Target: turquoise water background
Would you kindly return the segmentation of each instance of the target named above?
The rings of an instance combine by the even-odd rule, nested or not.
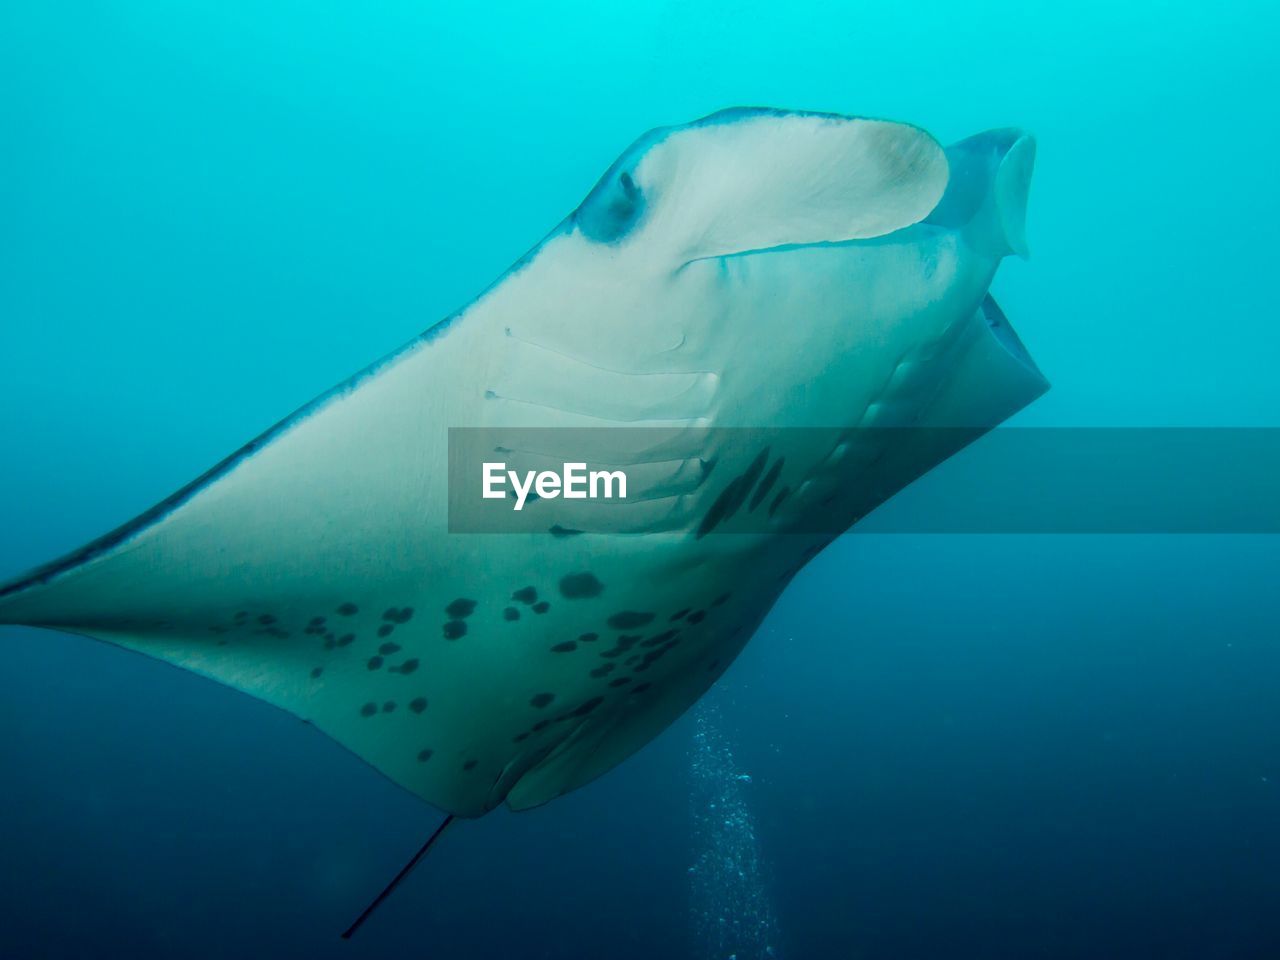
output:
[[[991,127],[1023,126],[1040,142],[1029,212],[1030,261],[1006,261],[992,289],[1054,388],[1016,421],[1034,426],[1280,426],[1280,317],[1275,305],[1280,12],[1264,2],[457,4],[51,2],[0,8],[0,578],[74,547],[154,503],[285,414],[467,302],[571,211],[615,157],[643,131],[744,103],[910,120],[948,142]],[[1280,955],[1280,923],[1267,913],[1280,894],[1279,544],[1271,537],[846,537],[799,577],[715,694],[746,769],[786,957],[1263,957]],[[333,936],[428,832],[433,814],[297,721],[200,680],[82,639],[4,628],[1,645],[0,955],[95,956],[110,941],[137,955],[703,957],[686,904],[688,721],[591,788],[525,816],[496,815],[451,839],[349,949]]]

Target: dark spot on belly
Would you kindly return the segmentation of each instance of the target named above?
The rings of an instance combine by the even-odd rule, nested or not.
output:
[[[382,706],[382,711],[385,713],[389,713],[395,710],[397,705],[395,701],[385,701]]]
[[[515,621],[520,619],[520,613],[517,608],[508,606],[503,611],[503,618],[507,621]]]
[[[631,611],[627,610],[615,613],[608,618],[608,625],[616,629],[633,629],[644,626],[654,619],[654,614],[650,612]]]
[[[478,764],[478,760],[474,759],[468,759],[462,766],[462,770],[469,772],[475,769]]]
[[[410,658],[403,662],[398,668],[394,668],[400,673],[406,675],[414,673],[418,668],[420,664],[418,658]]]
[[[384,638],[390,635],[394,629],[394,624],[385,624],[380,625],[377,631],[377,635],[381,638]]]
[[[612,663],[606,663],[590,671],[590,676],[594,678],[601,678],[607,675],[615,669],[616,664]]]
[[[711,605],[714,607],[718,607],[722,605],[730,599],[731,595],[730,593],[723,593],[714,599]]]
[[[669,620],[673,622],[683,619],[690,612],[691,608],[685,607],[670,616]]]
[[[386,621],[396,624],[404,624],[410,620],[414,610],[410,607],[398,608],[388,608],[381,617]]]
[[[380,669],[384,662],[382,657],[376,655],[369,658],[367,662],[367,669],[371,671]]]
[[[474,610],[476,606],[476,601],[466,598],[458,598],[449,603],[445,610],[446,614],[452,619],[461,619],[469,616]]]
[[[697,610],[688,615],[687,622],[695,625],[699,623],[704,619],[706,615],[705,611]]]
[[[628,676],[623,676],[614,679],[609,682],[609,687],[619,687],[630,683],[632,678]]]
[[[424,697],[417,697],[410,702],[409,709],[416,714],[420,714],[425,711],[428,705],[428,700]]]
[[[530,703],[533,707],[541,709],[546,707],[554,701],[555,697],[554,693],[538,693],[531,698]]]
[[[748,508],[748,512],[754,512],[770,491],[779,477],[785,461],[785,457],[780,457],[770,468],[752,495]]]
[[[351,644],[355,638],[354,634],[348,633],[337,638],[336,642],[336,646],[340,647],[344,647]]]
[[[540,601],[532,605],[533,612],[537,614],[544,614],[549,610],[550,604],[546,601]]]
[[[614,647],[608,650],[601,652],[600,656],[603,658],[613,659],[621,655],[632,648],[641,639],[641,635],[620,635]]]
[[[678,630],[672,629],[655,635],[641,642],[641,646],[646,648],[656,646],[666,642],[677,635]]]
[[[528,732],[522,732],[513,737],[513,742],[517,743],[522,742],[528,738],[529,734]]]
[[[641,694],[651,688],[652,684],[647,682],[645,683],[641,683],[632,688],[631,693],[633,695]]]
[[[575,651],[577,649],[577,645],[575,641],[566,641],[555,645],[550,648],[552,652],[561,653],[566,653]]]
[[[604,702],[604,698],[600,696],[596,696],[586,701],[568,715],[571,716],[581,717],[587,715],[593,711]]]
[[[512,599],[525,604],[533,604],[537,599],[537,590],[532,586],[527,586],[513,592]]]
[[[357,605],[351,602],[343,602],[337,609],[337,613],[343,616],[354,616],[358,611]]]
[[[461,620],[450,620],[445,623],[443,627],[443,634],[445,639],[452,640],[459,639],[467,633],[467,626],[465,622]]]
[[[593,632],[589,632],[580,635],[578,638],[579,642],[588,643],[595,642],[598,638],[598,634]]]
[[[768,458],[769,450],[767,446],[752,462],[744,473],[727,484],[703,518],[696,533],[696,537],[700,538],[715,529],[718,525],[731,519],[743,504],[756,482]]]
[[[374,703],[370,702],[364,704],[361,708],[360,713],[362,717],[373,717],[378,711],[378,706]]]
[[[559,588],[562,595],[568,599],[581,599],[599,596],[603,589],[603,585],[593,573],[587,572],[565,575],[560,581]]]
[[[276,617],[270,614],[262,614],[257,619],[258,623],[265,625],[275,624],[276,620]]]
[[[434,751],[430,749],[422,749],[417,755],[418,762],[427,762],[433,755]]]
[[[634,669],[638,672],[647,670],[657,661],[677,645],[681,642],[677,639],[673,639],[663,645],[644,654],[639,663],[635,665]]]
[[[779,492],[771,504],[768,511],[768,515],[772,518],[782,504],[788,497],[791,491],[789,486],[784,486]]]
[[[581,534],[583,531],[577,529],[564,527],[558,524],[549,527],[549,531],[554,538],[565,538]]]
[[[322,675],[323,671],[323,667],[317,666],[311,670],[310,675],[312,679],[318,678]]]
[[[390,655],[395,653],[402,649],[400,645],[394,642],[387,642],[380,645],[379,652],[383,655]]]

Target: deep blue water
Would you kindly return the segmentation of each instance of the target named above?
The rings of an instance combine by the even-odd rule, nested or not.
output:
[[[0,8],[0,577],[74,547],[148,507],[286,413],[468,301],[575,206],[616,155],[644,130],[744,102],[891,117],[923,125],[945,142],[991,127],[1022,125],[1040,141],[1030,208],[1031,261],[1006,261],[993,290],[1055,389],[1016,419],[1021,425],[1280,425],[1280,342],[1274,298],[1277,12],[1262,2],[1003,3],[559,3],[444,9],[422,4],[85,3],[49,2]],[[804,570],[712,696],[744,784],[783,958],[1280,957],[1280,591],[1280,540],[1259,536],[896,536],[846,536]],[[693,922],[687,870],[698,855],[690,810],[692,715],[601,781],[543,808],[462,825],[350,945],[335,936],[435,825],[439,816],[294,718],[178,670],[80,638],[6,627],[0,635],[0,957],[712,957]]]

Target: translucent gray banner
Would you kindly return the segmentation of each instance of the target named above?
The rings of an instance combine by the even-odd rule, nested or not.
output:
[[[893,533],[1280,533],[1280,428],[1002,428],[991,431],[951,428],[666,429],[645,427],[586,429],[453,429],[449,441],[449,531],[456,533],[539,533],[565,537],[583,533],[792,534]],[[625,495],[620,495],[618,475],[625,476]]]

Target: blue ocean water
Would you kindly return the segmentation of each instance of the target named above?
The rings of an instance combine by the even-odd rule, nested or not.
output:
[[[1032,260],[1005,262],[993,290],[1055,389],[1016,419],[1034,426],[1280,426],[1272,226],[1280,213],[1274,170],[1277,12],[1267,3],[758,3],[464,5],[209,2],[49,3],[0,8],[0,523],[0,578],[73,548],[156,502],[283,415],[470,300],[575,206],[617,154],[644,130],[746,103],[911,120],[947,142],[994,126],[1025,126],[1040,142],[1029,213]],[[1263,536],[846,536],[802,572],[710,699],[733,765],[725,783],[762,862],[757,883],[720,902],[729,910],[767,909],[777,957],[1268,957],[1280,955],[1280,758],[1278,541]],[[590,787],[527,814],[496,813],[454,832],[351,944],[335,936],[431,830],[439,816],[293,717],[170,667],[75,637],[4,627],[0,673],[0,957],[340,956],[714,958],[688,870],[707,852],[689,805],[699,768],[694,714]]]

